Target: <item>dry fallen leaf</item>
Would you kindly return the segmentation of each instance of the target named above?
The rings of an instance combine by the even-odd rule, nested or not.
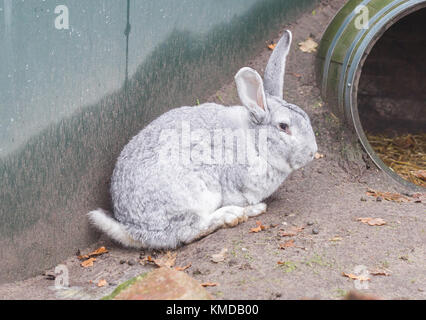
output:
[[[160,258],[158,259],[152,259],[149,255],[147,260],[150,262],[152,262],[159,267],[163,267],[172,268],[174,265],[176,260],[177,254],[176,252],[173,253],[169,251],[167,251],[167,253]]]
[[[349,278],[353,280],[366,281],[370,281],[370,278],[368,276],[364,275],[358,275],[350,274],[343,272],[342,275]]]
[[[369,271],[369,274],[376,276],[390,276],[390,273],[385,270],[375,269],[377,270]]]
[[[383,198],[383,199],[388,201],[403,202],[409,202],[410,200],[409,198],[398,193],[384,192],[382,192],[376,191],[372,189],[368,189],[366,193],[368,196],[379,197]]]
[[[218,285],[218,283],[208,282],[204,282],[206,283],[202,283],[201,286],[206,287],[213,287]]]
[[[252,233],[257,233],[261,231],[262,230],[260,226],[253,228],[251,228],[249,232]]]
[[[250,233],[257,233],[264,230],[268,229],[269,227],[262,225],[261,221],[256,221],[257,227],[253,228],[250,229]]]
[[[366,217],[362,218],[358,218],[357,221],[359,221],[363,223],[367,224],[371,226],[381,226],[386,224],[386,221],[380,218],[377,218]]]
[[[90,253],[84,255],[80,255],[79,254],[78,259],[82,260],[85,259],[89,259],[87,258],[98,256],[108,252],[108,250],[103,246]]]
[[[334,237],[328,240],[331,241],[340,241],[343,239],[341,237],[337,236]]]
[[[189,264],[183,267],[175,267],[175,270],[179,271],[183,271],[191,267],[192,265],[190,262]]]
[[[321,153],[316,152],[314,156],[315,159],[320,159],[325,157],[325,155],[323,154],[319,154]]]
[[[106,286],[108,284],[106,280],[104,279],[102,279],[98,281],[97,286],[100,287]]]
[[[277,44],[272,42],[267,46],[270,50],[274,50]]]
[[[304,228],[305,227],[300,227],[294,226],[285,231],[282,231],[278,234],[283,237],[287,236],[289,237],[294,236],[301,232]]]
[[[280,245],[280,249],[285,249],[291,247],[295,247],[294,241],[293,239],[291,240],[284,242],[286,243],[281,243]]]
[[[221,262],[225,260],[225,256],[228,250],[227,248],[223,248],[218,254],[213,254],[211,257],[211,261],[217,263]]]
[[[85,268],[90,267],[92,267],[94,265],[94,261],[96,261],[96,258],[92,258],[94,257],[90,258],[86,260],[81,263],[81,266]]]
[[[308,39],[304,41],[299,43],[299,47],[302,52],[304,52],[311,53],[316,52],[316,47],[317,49],[318,45],[312,38],[308,38]]]
[[[292,75],[296,77],[297,78],[301,78],[302,76],[302,74],[291,72],[293,73],[289,73]]]

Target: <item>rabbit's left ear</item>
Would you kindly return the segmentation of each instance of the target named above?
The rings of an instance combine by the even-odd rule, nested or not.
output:
[[[292,35],[290,31],[286,30],[276,46],[273,51],[266,67],[264,75],[265,87],[266,92],[272,96],[276,96],[282,99],[283,97],[284,76],[285,72],[286,59],[291,45],[292,39]]]
[[[250,112],[255,118],[256,122],[261,123],[265,118],[268,111],[263,84],[263,81],[260,75],[253,69],[247,67],[243,67],[236,75],[235,78],[237,89],[240,99],[242,103]]]

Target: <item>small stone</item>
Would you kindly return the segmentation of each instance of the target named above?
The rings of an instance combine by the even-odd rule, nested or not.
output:
[[[121,264],[125,264],[126,262],[126,260],[122,260],[124,259],[120,260],[119,264],[120,263]]]
[[[307,225],[310,226],[314,225],[314,222],[313,221],[309,221],[308,220]]]
[[[136,278],[135,282],[117,294],[113,299],[116,300],[199,300],[212,299],[211,295],[202,287],[198,281],[192,278],[185,273],[171,268],[159,268],[142,277]]]
[[[238,262],[238,261],[234,259],[230,259],[228,262],[228,266],[232,267],[233,266],[239,263]]]
[[[362,197],[361,196],[360,201],[366,202],[368,200],[364,197]]]
[[[46,274],[45,277],[45,279],[50,280],[55,280],[56,278],[56,276],[51,274]]]
[[[320,231],[316,228],[313,228],[312,231],[313,234],[318,234],[319,232]]]
[[[135,261],[132,259],[127,262],[129,266],[131,266],[135,265]]]
[[[376,199],[377,202],[381,202],[383,200],[382,197],[378,196]]]
[[[196,269],[191,273],[195,276],[200,275],[202,275],[202,273],[198,268]]]

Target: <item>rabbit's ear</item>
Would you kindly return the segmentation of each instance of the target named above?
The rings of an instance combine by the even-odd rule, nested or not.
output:
[[[263,82],[261,76],[254,70],[248,67],[244,67],[236,74],[235,78],[238,94],[242,103],[251,113],[255,118],[257,122],[261,123],[264,119],[268,110],[267,107],[265,94],[263,86]]]
[[[288,30],[286,30],[276,46],[273,51],[266,67],[264,75],[265,89],[267,93],[273,96],[276,96],[282,99],[283,97],[283,93],[284,79],[286,59],[291,45],[292,39],[292,33]]]

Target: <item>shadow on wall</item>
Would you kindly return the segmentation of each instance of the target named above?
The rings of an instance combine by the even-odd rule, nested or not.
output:
[[[194,105],[197,97],[205,97],[215,92],[223,80],[229,79],[244,62],[258,52],[265,41],[278,25],[296,13],[296,9],[304,9],[315,0],[267,0],[255,5],[244,17],[234,19],[228,24],[217,27],[202,37],[188,32],[175,31],[138,67],[137,71],[120,90],[105,97],[94,105],[83,107],[71,117],[49,127],[33,138],[22,148],[0,161],[0,251],[0,283],[24,278],[55,265],[62,259],[75,253],[77,248],[86,246],[96,240],[97,234],[89,228],[85,214],[96,207],[110,208],[109,181],[117,156],[128,140],[153,119],[173,107],[183,105]]]

